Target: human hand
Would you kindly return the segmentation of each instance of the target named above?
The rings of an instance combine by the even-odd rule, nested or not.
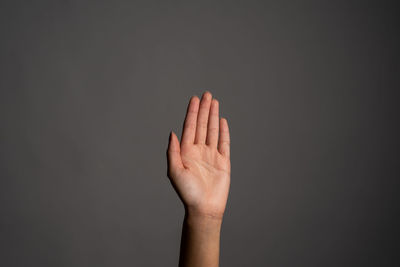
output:
[[[211,92],[205,92],[202,97],[201,102],[196,95],[190,99],[183,128],[181,143],[175,133],[171,132],[169,142],[167,153],[168,163],[168,176],[173,186],[183,203],[187,212],[198,215],[222,219],[225,210],[230,184],[230,141],[229,130],[227,120],[223,118],[219,118],[219,103],[216,99],[212,99]]]

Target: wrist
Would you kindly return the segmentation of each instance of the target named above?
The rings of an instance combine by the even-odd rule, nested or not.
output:
[[[220,229],[222,222],[223,218],[223,214],[207,212],[201,212],[197,210],[185,208],[185,219],[186,223],[192,226],[204,228],[209,228]]]

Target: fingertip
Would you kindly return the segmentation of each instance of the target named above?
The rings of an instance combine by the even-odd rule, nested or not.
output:
[[[227,119],[225,117],[221,117],[220,122],[220,131],[226,133],[229,137],[229,127]]]
[[[197,95],[193,95],[190,99],[190,102],[195,103],[193,102],[198,102],[200,100],[198,96]]]
[[[177,136],[174,132],[175,131],[171,131],[170,136],[168,150],[171,152],[180,151],[180,144],[179,140]]]
[[[213,98],[212,101],[212,105],[216,106],[215,107],[219,106],[219,101],[217,99]]]
[[[203,94],[202,98],[207,100],[212,98],[212,95],[210,91],[206,90]]]
[[[174,131],[171,131],[171,133],[172,139],[173,139],[179,142],[179,140],[177,136]]]
[[[197,112],[199,108],[200,99],[195,95],[191,97],[187,108],[187,112]]]
[[[214,99],[212,99],[210,111],[210,116],[213,115],[214,115],[218,116],[219,114],[219,104],[218,100]],[[218,122],[218,117],[216,121]]]
[[[175,139],[176,135],[174,132],[174,131],[171,130],[169,136],[169,141],[170,147],[173,142],[173,139]]]

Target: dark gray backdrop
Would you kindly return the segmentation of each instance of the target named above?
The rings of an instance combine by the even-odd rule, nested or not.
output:
[[[399,237],[398,220],[399,137],[398,118],[399,61],[398,10],[395,2],[309,1],[210,2],[166,1],[125,2],[43,1],[2,2],[0,9],[1,33],[0,152],[0,266],[177,266],[183,209],[166,176],[165,150],[170,129],[180,134],[187,102],[191,95],[210,90],[221,103],[221,112],[230,122],[232,144],[232,179],[230,196],[222,231],[221,266],[398,266]]]

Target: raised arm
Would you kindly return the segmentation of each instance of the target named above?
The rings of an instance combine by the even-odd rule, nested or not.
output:
[[[185,206],[185,216],[183,224],[179,265],[181,267],[215,267],[219,265],[220,230],[228,196],[230,183],[230,140],[227,120],[219,117],[219,102],[212,98],[211,92],[205,92],[202,97],[201,102],[197,96],[191,97],[187,110],[180,143],[175,133],[171,132],[167,151],[168,165],[168,176],[173,186]]]

